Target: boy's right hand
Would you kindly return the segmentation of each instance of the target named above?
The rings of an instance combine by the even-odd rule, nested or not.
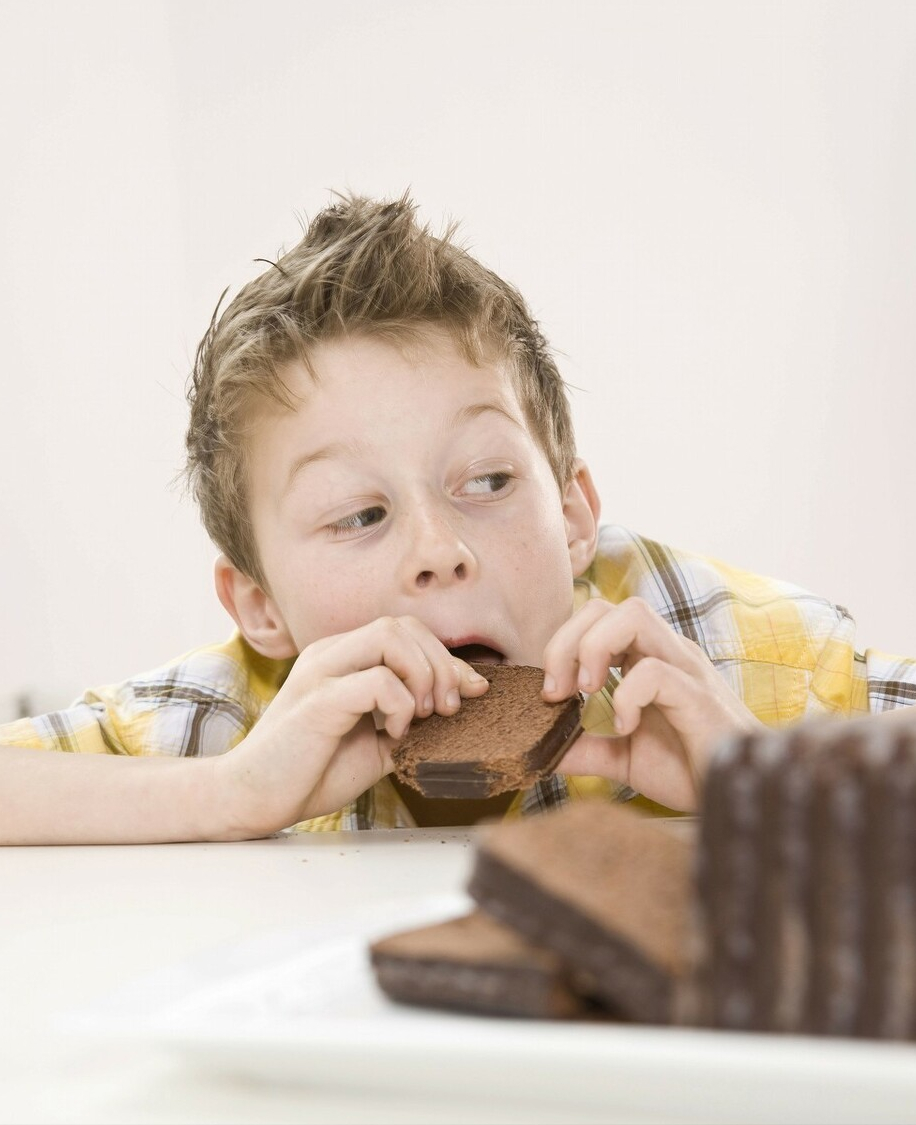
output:
[[[632,596],[617,604],[596,597],[587,601],[556,632],[545,650],[545,698],[558,702],[578,690],[591,694],[601,689],[609,668],[619,668],[623,674],[612,698],[619,730],[616,737],[585,733],[578,738],[557,769],[563,773],[601,776],[626,785],[669,808],[695,812],[711,755],[719,741],[729,733],[762,731],[766,728],[732,690],[699,645],[679,633],[642,598]]]
[[[384,617],[353,631],[324,638],[303,649],[281,689],[244,741],[212,764],[224,782],[233,839],[268,835],[300,821],[339,810],[393,770],[390,751],[416,716],[456,713],[462,697],[483,695],[489,682],[455,656],[416,617]]]

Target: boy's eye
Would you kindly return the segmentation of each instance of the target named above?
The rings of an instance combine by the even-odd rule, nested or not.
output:
[[[344,534],[351,531],[360,530],[380,522],[385,516],[385,510],[378,506],[373,506],[361,510],[332,523],[328,525],[328,530],[333,534]]]
[[[512,478],[508,472],[492,472],[473,477],[464,486],[464,491],[475,494],[494,494],[505,488]]]

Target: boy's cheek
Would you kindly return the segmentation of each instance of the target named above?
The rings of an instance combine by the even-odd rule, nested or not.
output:
[[[327,582],[318,588],[305,581],[299,583],[293,582],[285,602],[285,615],[300,652],[309,644],[325,637],[346,633],[370,623],[385,614],[378,610],[374,602],[359,596],[363,588],[358,580],[335,581],[335,575],[329,573]]]

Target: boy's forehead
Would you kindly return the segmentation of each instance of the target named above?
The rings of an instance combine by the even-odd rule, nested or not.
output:
[[[379,368],[395,363],[422,373],[456,373],[460,371],[483,371],[504,375],[506,367],[503,357],[495,348],[482,348],[478,361],[473,361],[462,349],[456,337],[449,329],[434,323],[396,330],[365,332],[319,342],[309,350],[313,377],[320,380],[323,370],[348,369],[367,378],[377,376]]]
[[[497,358],[478,364],[471,362],[446,332],[432,332],[403,348],[401,342],[373,335],[323,342],[311,349],[305,361],[294,361],[280,372],[287,394],[286,405],[277,400],[264,401],[252,411],[246,461],[255,492],[266,486],[271,493],[285,494],[302,467],[341,456],[363,456],[400,440],[399,450],[448,441],[451,434],[466,426],[492,424],[511,428],[537,444],[528,418],[520,402],[508,363]]]
[[[289,391],[292,408],[295,412],[321,411],[323,400],[349,399],[357,409],[368,401],[397,401],[406,408],[409,404],[402,401],[404,379],[418,382],[427,401],[439,401],[445,411],[451,406],[457,413],[478,400],[496,403],[511,417],[524,424],[524,417],[508,361],[493,353],[475,364],[461,350],[450,334],[443,329],[433,327],[404,338],[377,334],[353,336],[321,342],[310,349],[307,360],[290,363],[283,371],[283,381]]]

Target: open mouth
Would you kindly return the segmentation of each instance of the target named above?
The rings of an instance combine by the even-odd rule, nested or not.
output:
[[[485,644],[471,643],[448,648],[450,653],[469,663],[492,664],[501,664],[505,662],[505,656],[497,650]]]

